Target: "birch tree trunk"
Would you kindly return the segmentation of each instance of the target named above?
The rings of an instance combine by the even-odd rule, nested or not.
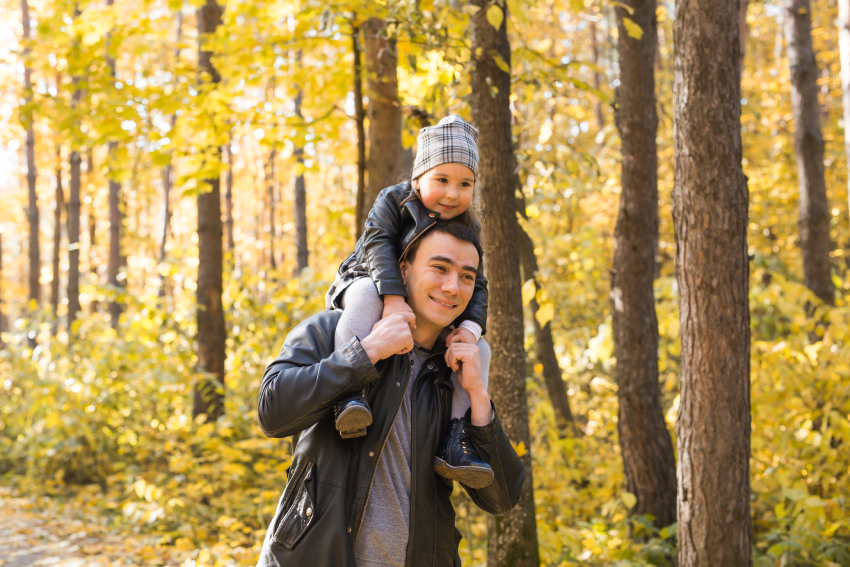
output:
[[[67,325],[69,336],[73,336],[72,326],[81,307],[79,296],[80,264],[80,224],[81,202],[81,156],[78,148],[72,146],[71,152],[69,156],[69,197],[66,210],[67,214],[66,221],[67,225],[69,265],[68,274],[68,306]],[[71,99],[71,105],[72,111],[79,106],[83,93],[79,87],[80,77],[73,77],[73,93]],[[79,9],[75,7],[75,18],[79,16]],[[74,128],[79,128],[79,124],[75,124]]]
[[[678,566],[683,567],[751,567],[750,470],[750,349],[748,287],[749,272],[746,235],[748,212],[747,180],[742,171],[738,0],[719,0],[711,3],[683,0],[678,3],[675,23],[674,94],[674,175],[673,214],[677,245],[677,277],[680,297],[681,351],[681,394],[676,431],[678,450]]]
[[[402,115],[398,92],[396,44],[394,39],[388,40],[385,34],[385,22],[375,17],[362,24],[367,75],[367,94],[369,98],[368,114],[369,122],[369,145],[370,149],[367,162],[368,182],[361,212],[364,222],[379,192],[386,187],[398,183],[402,174],[401,161],[403,149],[401,135]]]
[[[193,416],[206,415],[209,421],[214,421],[224,413],[224,372],[226,332],[222,302],[223,285],[221,201],[220,190],[220,177],[217,175],[203,181],[203,187],[197,198],[198,216],[199,262],[197,284],[197,340],[198,370],[212,375],[211,379],[202,379],[195,385],[193,405]],[[220,82],[220,76],[211,61],[212,53],[206,47],[206,36],[215,32],[222,19],[222,9],[215,0],[207,0],[197,11],[199,42],[199,82],[203,91],[213,87]],[[220,146],[204,149],[208,153],[220,154]]]
[[[618,413],[618,429],[627,489],[637,497],[632,514],[652,514],[659,529],[676,522],[676,476],[673,446],[663,414],[658,376],[658,347],[659,337],[653,286],[655,276],[659,218],[658,206],[656,137],[658,121],[656,107],[654,67],[657,42],[655,0],[627,0],[624,4],[633,9],[630,14],[622,5],[616,8],[619,32],[618,51],[620,66],[619,109],[616,121],[622,142],[622,187],[618,217],[615,232],[611,292],[619,408]],[[623,22],[623,17],[629,17],[644,31],[640,40],[629,36]]]
[[[834,304],[834,286],[831,279],[830,252],[830,215],[825,186],[824,155],[824,143],[821,130],[817,83],[818,71],[812,44],[811,25],[811,9],[809,0],[784,0],[784,13],[786,48],[791,74],[791,95],[795,127],[795,148],[800,199],[799,221],[805,285],[827,304]]]
[[[39,304],[41,297],[40,275],[41,267],[39,233],[39,219],[38,198],[36,189],[35,136],[33,124],[33,100],[32,71],[29,64],[31,32],[28,0],[21,0],[22,21],[23,29],[23,50],[22,57],[24,64],[24,104],[22,110],[21,120],[26,132],[25,145],[26,149],[28,200],[27,216],[29,227],[29,298]]]
[[[473,123],[480,131],[480,173],[477,183],[483,211],[483,221],[487,257],[485,269],[489,284],[489,306],[488,337],[492,350],[490,392],[505,431],[512,442],[531,448],[525,380],[525,360],[520,270],[519,229],[516,217],[515,174],[516,160],[513,147],[510,108],[511,78],[509,73],[501,70],[493,54],[497,54],[509,67],[511,58],[507,32],[507,4],[501,1],[495,3],[504,16],[497,30],[486,19],[488,0],[474,0],[469,4],[482,8],[470,19],[473,61],[471,102]],[[493,567],[539,567],[539,557],[535,514],[531,451],[522,456],[526,474],[519,503],[505,516],[488,516],[489,537],[488,550],[488,566]]]

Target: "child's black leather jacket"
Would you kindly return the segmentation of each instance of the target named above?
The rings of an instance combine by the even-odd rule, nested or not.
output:
[[[364,232],[356,244],[354,253],[341,265],[339,274],[343,274],[355,264],[363,266],[375,284],[380,295],[407,295],[398,264],[399,260],[414,242],[439,219],[440,213],[427,210],[419,200],[410,201],[402,206],[401,202],[409,195],[410,181],[384,188],[379,194],[367,218]],[[486,329],[488,293],[482,258],[477,274],[474,292],[465,310],[457,320],[456,325],[465,320],[473,321],[481,326],[483,335]],[[343,284],[339,289],[345,289]]]
[[[301,323],[289,333],[278,357],[268,366],[262,379],[258,401],[259,425],[266,436],[282,438],[302,431],[288,473],[288,481],[263,544],[258,567],[355,567],[354,548],[378,460],[405,393],[410,375],[409,354],[395,355],[373,366],[357,338],[335,349],[334,334],[342,311],[327,309]],[[411,396],[411,480],[408,567],[452,567],[460,564],[457,551],[461,536],[455,527],[455,512],[450,499],[454,484],[434,473],[433,460],[439,443],[450,425],[452,391],[451,370],[444,361],[445,344],[438,341],[416,378]],[[492,514],[505,514],[518,502],[525,475],[524,466],[501,427],[495,406],[492,422],[482,427],[465,422],[478,455],[492,467],[495,477],[493,484],[481,489],[465,489],[478,507]],[[368,394],[374,418],[365,437],[343,440],[335,428],[333,405],[374,382]]]

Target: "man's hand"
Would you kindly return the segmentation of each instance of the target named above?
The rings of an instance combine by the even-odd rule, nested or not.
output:
[[[383,298],[384,306],[382,314],[382,318],[386,318],[395,313],[408,313],[413,314],[412,308],[407,303],[404,297],[399,295],[385,295]],[[416,328],[415,321],[411,328]]]
[[[477,345],[460,342],[455,342],[448,347],[446,355],[447,363],[457,374],[459,382],[466,392],[472,409],[471,420],[473,425],[482,426],[489,424],[492,418],[492,412],[489,396],[482,380],[480,351]]]
[[[414,344],[411,329],[415,327],[415,314],[406,312],[392,314],[380,320],[373,326],[370,334],[360,342],[369,357],[372,364],[396,354],[402,354],[412,351]]]
[[[446,338],[446,345],[449,346],[454,343],[458,342],[470,344],[476,344],[475,337],[472,332],[465,328],[455,328]],[[447,359],[447,364],[449,363]]]

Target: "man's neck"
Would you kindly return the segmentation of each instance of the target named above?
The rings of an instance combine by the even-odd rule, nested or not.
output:
[[[434,326],[427,323],[421,324],[417,321],[417,328],[412,330],[412,336],[415,342],[427,350],[432,350],[434,345],[442,332],[443,328]]]

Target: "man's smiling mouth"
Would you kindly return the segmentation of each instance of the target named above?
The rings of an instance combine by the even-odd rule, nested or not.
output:
[[[429,296],[430,300],[431,299],[437,303],[447,308],[452,309],[456,308],[458,306],[455,304],[449,304],[436,299],[432,296]]]

